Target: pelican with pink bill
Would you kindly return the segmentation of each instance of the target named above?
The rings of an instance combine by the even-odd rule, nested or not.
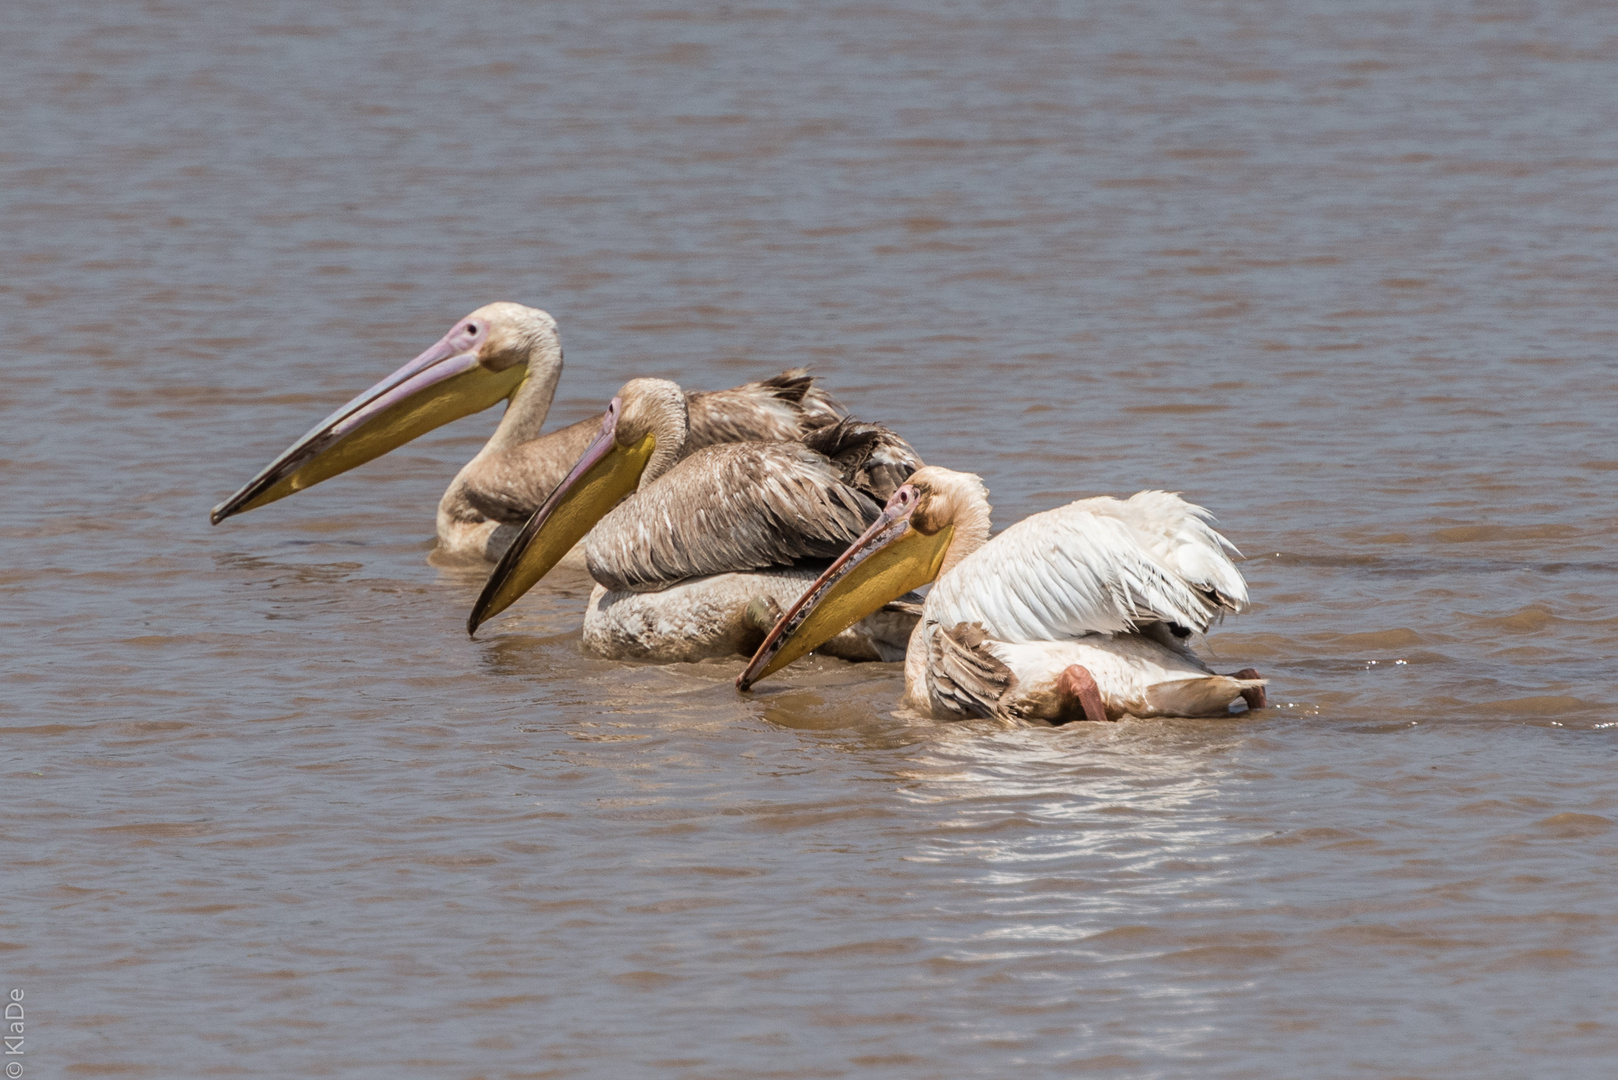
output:
[[[450,422],[506,402],[504,414],[490,439],[457,475],[440,501],[436,520],[440,554],[495,560],[591,441],[598,423],[592,418],[542,434],[563,368],[562,348],[555,320],[545,311],[501,301],[480,308],[458,322],[435,345],[325,418],[210,513],[212,523],[267,505],[361,465]],[[843,408],[799,368],[727,390],[687,394],[691,430],[687,451],[720,442],[748,439],[791,439],[845,416]]]
[[[1236,549],[1210,526],[1211,514],[1169,493],[1145,490],[1126,500],[1096,497],[1031,516],[990,541],[990,504],[979,476],[924,466],[899,487],[870,526],[782,616],[736,681],[744,692],[895,597],[933,583],[907,647],[905,707],[940,719],[989,718],[1007,722],[1105,721],[1128,716],[1222,716],[1265,704],[1264,680],[1252,669],[1217,675],[1191,650],[1189,640],[1247,604],[1247,587],[1232,559]]]

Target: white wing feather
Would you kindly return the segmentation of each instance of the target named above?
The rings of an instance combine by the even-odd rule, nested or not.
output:
[[[1138,492],[1128,500],[1116,503],[1117,516],[1129,523],[1158,561],[1200,592],[1216,594],[1218,608],[1234,612],[1247,604],[1247,588],[1231,557],[1241,558],[1240,551],[1212,527],[1213,515],[1202,507],[1187,502],[1175,494],[1154,490]]]
[[[1124,501],[1106,497],[1083,500],[1026,518],[970,555],[934,585],[925,605],[925,620],[949,627],[961,622],[981,624],[990,638],[1003,641],[1059,640],[1091,634],[1128,632],[1150,622],[1173,622],[1197,631],[1206,630],[1214,615],[1246,601],[1246,587],[1229,556],[1236,550],[1206,523],[1207,512],[1167,493],[1150,491]]]

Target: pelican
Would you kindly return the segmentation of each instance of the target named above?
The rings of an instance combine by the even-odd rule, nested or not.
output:
[[[1190,650],[1186,639],[1247,603],[1247,586],[1231,560],[1237,549],[1209,525],[1210,513],[1162,490],[1141,492],[1128,499],[1089,498],[1031,516],[990,540],[990,505],[982,479],[972,474],[925,466],[898,488],[870,527],[781,618],[737,680],[744,691],[852,622],[902,593],[933,582],[907,647],[904,705],[938,719],[992,718],[1007,722],[1117,719],[1123,716],[1221,716],[1240,699],[1251,709],[1265,705],[1265,681],[1251,668],[1232,675],[1215,674]]]
[[[444,424],[507,400],[506,411],[491,438],[457,475],[440,501],[436,516],[440,553],[497,560],[518,530],[590,442],[597,423],[590,419],[541,435],[564,363],[555,319],[546,312],[508,301],[484,305],[459,322],[432,347],[327,417],[210,513],[213,522],[265,505],[365,463]],[[799,438],[808,428],[841,420],[845,411],[800,368],[725,391],[688,394],[690,426],[687,450],[722,441]]]
[[[751,651],[800,591],[880,514],[882,502],[921,464],[909,446],[885,428],[844,418],[794,441],[749,441],[711,444],[691,451],[688,401],[676,383],[638,378],[626,384],[608,406],[596,437],[511,544],[488,581],[468,621],[469,632],[513,603],[582,538],[588,571],[596,582],[582,630],[586,649],[601,656],[674,662]],[[818,643],[824,650],[851,659],[898,659],[916,616],[901,606],[876,605],[864,620]]]

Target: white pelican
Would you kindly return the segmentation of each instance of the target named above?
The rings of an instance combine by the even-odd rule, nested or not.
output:
[[[677,661],[751,651],[788,603],[881,512],[881,504],[920,463],[909,446],[886,428],[846,419],[811,432],[800,441],[753,441],[712,444],[689,453],[688,401],[676,383],[639,378],[626,384],[609,405],[596,438],[519,534],[493,572],[468,621],[469,633],[515,601],[582,539],[588,570],[597,583],[585,616],[584,641],[589,651],[609,657]],[[877,604],[860,625],[816,644],[849,659],[898,659],[916,615]]]
[[[990,504],[979,476],[927,466],[915,472],[894,494],[873,524],[782,617],[736,682],[742,691],[804,654],[824,638],[901,594],[934,581],[905,655],[905,706],[938,719],[977,717],[1056,723],[1136,716],[1225,716],[1238,699],[1255,709],[1265,704],[1264,680],[1250,668],[1229,676],[1213,673],[1190,649],[1185,639],[1247,603],[1247,586],[1230,558],[1237,550],[1208,524],[1208,512],[1164,491],[1143,491],[1126,500],[1094,497],[1031,516],[989,541]]]
[[[213,523],[272,502],[364,463],[442,425],[507,400],[507,409],[491,438],[455,478],[441,500],[436,518],[441,553],[497,560],[520,527],[567,472],[594,435],[598,421],[590,419],[541,435],[564,363],[555,320],[544,311],[500,301],[475,310],[426,351],[327,417],[210,513]],[[687,395],[691,427],[687,450],[716,442],[749,439],[796,439],[812,427],[841,420],[844,410],[799,368],[769,379],[726,390]]]

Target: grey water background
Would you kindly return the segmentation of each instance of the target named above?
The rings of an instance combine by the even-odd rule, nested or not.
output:
[[[1598,1077],[1618,1069],[1616,586],[1618,10],[1580,2],[726,3],[257,3],[12,1],[0,8],[0,299],[5,346],[0,564],[0,978],[27,993],[26,1076],[659,1077]],[[534,303],[558,316],[568,357],[555,421],[591,416],[627,377],[653,373],[712,388],[807,363],[860,415],[892,422],[933,462],[984,475],[1001,525],[1079,496],[1163,486],[1211,508],[1244,552],[1255,605],[1201,644],[1221,668],[1260,667],[1276,707],[1241,719],[998,731],[895,718],[899,667],[810,662],[744,698],[730,687],[740,660],[657,668],[588,659],[576,646],[585,582],[550,582],[474,642],[462,630],[480,575],[430,562],[436,498],[493,424],[478,416],[297,497],[210,529],[206,510],[328,411],[494,298]]]

